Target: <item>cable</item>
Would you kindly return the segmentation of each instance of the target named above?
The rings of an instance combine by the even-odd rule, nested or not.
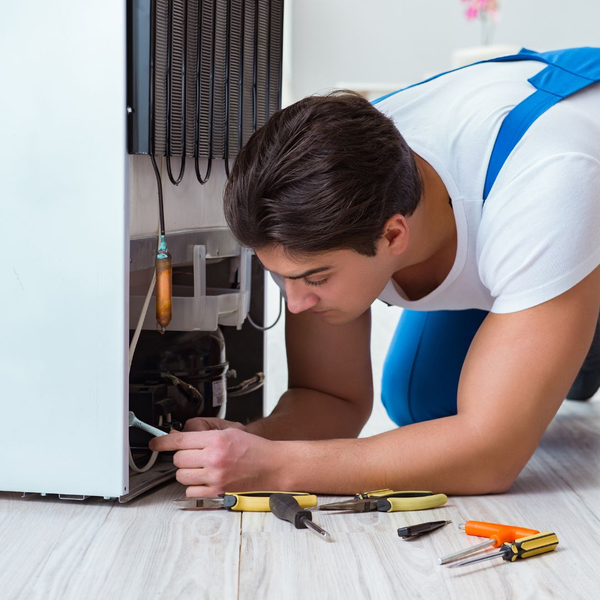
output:
[[[252,377],[241,382],[240,384],[227,388],[227,398],[243,396],[259,389],[264,385],[265,377],[264,372],[258,372]]]
[[[162,188],[162,184],[160,174],[156,162],[154,154],[151,154],[150,157],[157,181],[158,190],[159,212],[160,232],[160,236],[165,236],[165,228],[164,209]]]
[[[274,323],[268,326],[260,326],[254,322],[249,312],[247,317],[250,324],[255,328],[261,331],[266,331],[274,327],[279,321],[281,317],[283,310],[282,311],[283,305],[283,296],[280,292],[279,313]]]
[[[151,283],[149,287],[135,331],[129,347],[129,372],[131,369],[133,359],[143,324],[145,319],[156,281],[156,269],[154,269]],[[155,463],[158,457],[158,452],[153,452],[147,464],[141,468],[136,465],[129,445],[129,466],[134,472],[141,473],[150,469]],[[159,228],[159,244],[160,242],[160,231],[164,226],[164,221]],[[156,173],[156,164],[152,155],[151,156]],[[162,414],[159,419],[159,425],[162,425]],[[159,184],[159,195],[160,193],[161,188]],[[157,172],[157,177],[160,179]]]
[[[134,335],[130,343],[129,356],[129,370],[131,370],[132,363],[134,354],[144,321],[145,319],[156,281],[156,269],[154,269],[152,280],[143,305],[140,317],[138,321]]]
[[[156,462],[158,458],[159,452],[153,451],[150,458],[146,464],[142,467],[138,467],[134,461],[132,452],[129,446],[129,465],[132,470],[137,473],[142,473],[148,471]],[[159,426],[161,426],[163,422],[162,414],[159,418]]]

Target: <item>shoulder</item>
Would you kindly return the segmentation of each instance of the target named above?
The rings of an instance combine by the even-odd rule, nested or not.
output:
[[[546,157],[523,166],[519,173],[490,195],[485,205],[477,239],[478,268],[481,279],[495,299],[494,312],[507,312],[524,309],[546,301],[570,289],[591,272],[600,263],[600,247],[598,235],[600,228],[600,160],[583,153],[570,152]]]

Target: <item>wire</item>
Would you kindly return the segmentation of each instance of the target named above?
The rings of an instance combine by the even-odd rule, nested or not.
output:
[[[164,207],[163,199],[162,184],[160,174],[156,162],[154,154],[151,154],[150,156],[152,164],[155,174],[157,182],[158,192],[159,211],[160,229],[160,235],[163,236],[165,235],[165,230]]]
[[[129,355],[129,369],[131,369],[134,354],[145,318],[156,282],[156,269],[154,269],[152,280],[143,305],[140,317],[138,321],[134,335],[130,344]]]
[[[259,389],[264,385],[265,377],[264,372],[258,372],[253,377],[243,381],[240,384],[227,388],[227,397],[239,397],[250,393]]]
[[[129,465],[132,470],[137,473],[142,473],[148,471],[156,462],[158,458],[159,452],[153,451],[150,458],[146,464],[142,467],[138,467],[135,462],[132,455],[131,447],[129,447]],[[161,426],[163,422],[162,414],[159,418],[159,426]]]
[[[255,323],[251,317],[250,313],[248,313],[247,318],[250,324],[255,328],[261,331],[266,331],[274,327],[279,321],[281,317],[283,310],[283,296],[280,292],[279,313],[274,323],[268,326],[260,326]]]
[[[129,352],[129,372],[131,369],[133,359],[143,324],[145,319],[156,281],[156,267],[153,272],[152,280],[147,293],[137,325],[132,339],[130,343]],[[129,466],[134,472],[141,473],[150,469],[155,463],[158,457],[158,452],[154,451],[151,456],[147,464],[141,468],[136,465],[132,455],[131,448],[128,443],[129,449]],[[162,425],[162,414],[159,419],[159,425]],[[154,156],[150,156],[153,160]],[[160,242],[160,234],[159,236],[159,244]],[[153,164],[155,165],[154,159]],[[159,190],[161,189],[159,185]]]

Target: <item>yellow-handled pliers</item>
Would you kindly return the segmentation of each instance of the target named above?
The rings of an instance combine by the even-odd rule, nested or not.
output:
[[[187,498],[173,501],[181,508],[193,510],[223,508],[235,511],[256,512],[270,512],[269,503],[270,496],[274,494],[288,494],[294,497],[303,509],[316,506],[317,502],[317,496],[304,492],[259,491],[252,492],[226,493],[222,494],[217,497],[207,498]]]
[[[447,503],[447,496],[441,493],[435,494],[429,491],[397,491],[386,489],[356,495],[354,499],[350,500],[331,503],[316,507],[315,510],[344,510],[352,512],[368,512],[373,511],[386,512],[409,511],[424,510],[441,506]]]

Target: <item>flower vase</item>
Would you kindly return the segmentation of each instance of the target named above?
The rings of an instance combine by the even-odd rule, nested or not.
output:
[[[451,55],[451,62],[452,68],[457,68],[481,61],[502,56],[514,54],[518,53],[521,48],[519,46],[504,44],[494,44],[490,45],[489,44],[460,48],[453,51]]]

